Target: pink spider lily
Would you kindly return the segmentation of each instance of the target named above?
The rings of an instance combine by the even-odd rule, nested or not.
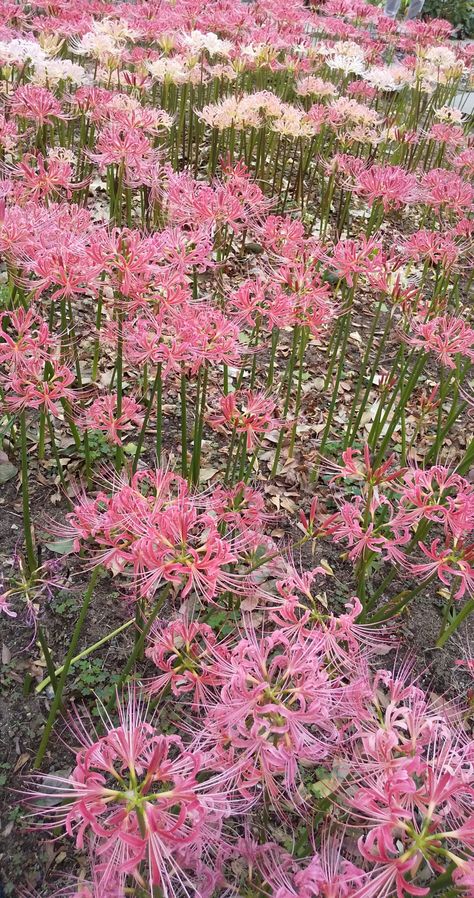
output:
[[[139,368],[146,363],[154,365],[162,364],[162,377],[166,378],[171,372],[180,370],[182,363],[191,363],[195,362],[197,352],[196,343],[198,338],[185,315],[185,310],[183,306],[172,315],[168,315],[164,312],[154,315],[150,309],[143,313],[139,313],[131,319],[127,319],[124,329],[124,356],[133,365]],[[114,341],[117,333],[113,333]]]
[[[259,321],[270,328],[283,326],[290,323],[292,318],[292,305],[291,298],[282,292],[273,293],[271,285],[259,279],[244,282],[235,293],[231,295],[230,302],[237,320],[248,323],[253,327]]]
[[[339,738],[334,722],[334,712],[340,699],[340,690],[337,680],[330,681],[324,668],[319,649],[315,642],[301,637],[291,640],[281,632],[263,637],[250,628],[245,637],[240,640],[223,669],[225,683],[216,702],[209,705],[207,718],[208,726],[207,737],[215,749],[222,765],[241,769],[240,787],[246,795],[260,784],[264,785],[272,799],[278,803],[280,794],[294,795],[299,779],[298,765],[302,762],[315,763],[330,756]]]
[[[26,310],[22,308],[15,311],[0,314],[0,363],[5,365],[12,371],[20,369],[29,362],[37,358],[46,361],[55,341],[51,335],[47,324],[33,308]]]
[[[41,250],[34,252],[27,262],[28,269],[35,277],[34,282],[24,281],[32,284],[36,299],[40,299],[45,293],[53,288],[51,294],[51,300],[66,299],[74,299],[79,296],[90,292],[97,293],[100,285],[100,267],[92,263],[87,252],[87,246],[84,240],[70,238],[63,241],[63,246],[58,241],[54,251],[47,251]]]
[[[418,562],[407,561],[406,566],[412,574],[423,579],[427,579],[436,574],[440,581],[450,588],[457,583],[458,587],[454,592],[454,599],[461,599],[467,592],[470,596],[474,591],[474,545],[466,544],[462,540],[446,541],[443,546],[441,539],[435,538],[428,547],[421,540],[418,544],[427,561]]]
[[[357,721],[350,751],[354,761],[354,782],[344,786],[343,804],[353,816],[354,823],[364,830],[357,847],[369,866],[367,883],[356,894],[362,898],[395,893],[400,897],[427,894],[426,880],[435,873],[443,873],[448,858],[461,867],[464,861],[458,845],[470,845],[470,805],[472,801],[472,787],[464,772],[469,755],[469,744],[456,716],[443,715],[440,709],[432,708],[420,690],[383,672],[378,675],[379,687],[373,694],[374,708],[371,716],[362,715]],[[379,688],[383,682],[387,694],[383,695]]]
[[[17,614],[11,606],[11,598],[10,591],[0,594],[0,613],[4,614],[8,617],[12,618],[16,618]]]
[[[452,369],[456,368],[455,356],[459,354],[474,361],[474,329],[468,326],[463,319],[447,315],[436,317],[428,321],[413,321],[412,326],[413,335],[405,338],[408,344],[422,349],[427,352],[432,352],[439,360],[442,365]]]
[[[118,700],[118,723],[114,724],[106,714],[101,715],[106,734],[97,736],[91,718],[72,717],[70,727],[81,747],[75,752],[75,768],[68,778],[52,774],[41,778],[41,786],[34,778],[27,793],[34,818],[44,818],[40,828],[63,828],[81,850],[91,837],[95,847],[95,872],[100,888],[105,890],[121,877],[127,882],[149,888],[162,887],[171,895],[179,883],[190,884],[193,868],[198,870],[203,851],[217,850],[221,842],[222,821],[230,814],[231,804],[222,786],[224,777],[213,775],[204,754],[192,746],[186,747],[180,737],[160,734],[152,719],[147,720],[147,706],[133,690],[128,696]],[[53,794],[57,802],[47,810],[35,806],[35,802]]]
[[[437,210],[448,209],[460,216],[471,209],[474,201],[474,188],[457,173],[439,168],[426,172],[421,181],[420,188],[422,192],[423,202]]]
[[[1,377],[5,392],[5,403],[12,411],[21,411],[30,408],[45,410],[55,417],[59,417],[61,412],[58,404],[61,400],[72,401],[76,398],[78,392],[70,388],[75,379],[75,374],[71,369],[52,358],[48,358],[48,366],[45,374],[45,364],[43,358],[36,356],[25,362],[18,368]]]
[[[220,535],[215,517],[200,508],[207,502],[189,494],[187,484],[183,478],[157,469],[140,471],[132,477],[130,483],[125,480],[116,484],[111,497],[102,492],[95,498],[82,497],[68,516],[68,525],[56,531],[73,538],[75,552],[86,542],[94,554],[94,564],[102,564],[114,574],[128,572],[132,577],[136,589],[142,596],[151,596],[163,582],[174,584],[184,599],[192,592],[211,602],[222,590],[242,590],[241,578],[227,568],[236,562],[248,541],[248,534],[225,536]]]
[[[364,501],[361,496],[356,496],[352,502],[343,502],[329,529],[333,540],[338,543],[346,540],[349,548],[348,556],[349,560],[356,560],[372,552],[391,562],[405,563],[405,554],[401,547],[408,544],[410,540],[410,533],[407,527],[398,529],[394,534],[393,514],[388,500],[373,498],[369,507],[369,515],[367,520]],[[377,521],[376,512],[381,507],[388,510],[389,514],[388,520]]]
[[[94,151],[88,149],[84,151],[90,160],[98,166],[100,171],[104,171],[107,166],[114,165],[122,167],[126,182],[134,180],[135,173],[144,163],[157,165],[160,156],[153,148],[148,138],[140,129],[125,127],[121,124],[106,124],[99,134]]]
[[[254,180],[247,166],[240,160],[233,165],[229,156],[226,160],[222,160],[221,165],[227,190],[243,204],[248,225],[254,227],[258,226],[262,218],[275,203],[271,198],[266,197],[258,183]]]
[[[97,230],[91,237],[89,252],[90,258],[93,265],[110,272],[112,283],[121,296],[133,299],[146,293],[150,279],[156,267],[154,263],[156,252],[155,243],[152,237],[141,234],[138,230],[114,228],[111,232]]]
[[[265,513],[265,506],[263,494],[259,490],[251,488],[242,482],[238,482],[234,487],[226,488],[218,486],[214,489],[207,500],[208,509],[216,515],[217,521],[225,524],[240,531],[245,531],[249,529],[262,530],[264,524],[270,516]]]
[[[212,252],[212,242],[210,228],[203,227],[187,230],[176,226],[165,228],[157,236],[157,251],[160,255],[165,265],[182,276],[189,274],[195,267],[200,273],[213,267]]]
[[[13,150],[17,144],[18,136],[18,129],[15,122],[7,119],[4,114],[0,114],[0,146],[7,150]]]
[[[349,178],[350,178],[350,186],[353,187],[356,182],[358,177],[363,170],[365,170],[366,166],[363,160],[346,153],[335,153],[333,157],[327,162],[323,164],[328,175],[336,175],[340,173]]]
[[[432,124],[430,129],[427,135],[427,139],[446,144],[447,146],[454,147],[460,147],[465,145],[465,137],[463,128],[457,125],[441,122]]]
[[[30,646],[34,642],[38,627],[38,623],[44,611],[44,607],[53,596],[56,590],[63,588],[63,582],[58,575],[61,565],[58,561],[46,561],[32,573],[29,572],[20,554],[14,554],[14,569],[5,580],[6,589],[0,596],[0,611],[6,615],[14,618],[18,617],[17,608],[21,618],[33,631]]]
[[[256,858],[256,863],[266,885],[270,885],[272,898],[308,898],[313,895],[322,898],[355,898],[362,884],[367,878],[367,873],[343,857],[341,853],[341,840],[335,832],[329,834],[325,832],[323,836],[321,852],[313,855],[310,859],[299,864],[290,856],[276,846],[262,846]]]
[[[400,208],[405,205],[417,202],[420,195],[417,179],[414,175],[407,172],[399,166],[383,165],[374,164],[369,168],[361,171],[359,175],[354,189],[356,194],[360,196],[367,202],[371,204],[379,200],[382,204],[385,212]]]
[[[456,155],[452,161],[453,166],[460,174],[464,174],[464,176],[474,176],[474,148],[471,147],[460,152]]]
[[[206,304],[202,304],[201,308],[193,310],[196,321],[193,338],[193,351],[196,359],[191,368],[193,374],[197,372],[202,364],[218,365],[225,364],[230,366],[239,364],[244,348],[243,344],[239,340],[239,330],[238,326],[217,309]]]
[[[276,272],[276,281],[275,288],[291,298],[292,306],[291,324],[299,326],[307,327],[313,336],[319,337],[337,313],[332,301],[330,288],[327,284],[323,283],[314,263],[314,260],[302,261],[297,260],[288,263]]]
[[[352,239],[341,240],[336,244],[332,257],[328,257],[328,262],[340,278],[345,278],[349,287],[354,286],[354,276],[372,274],[383,269],[385,259],[380,241],[370,238],[362,237],[358,240]]]
[[[191,707],[196,710],[202,707],[209,701],[211,690],[222,685],[223,679],[219,664],[228,658],[229,653],[225,641],[217,642],[217,637],[208,625],[183,619],[171,622],[168,626],[155,627],[150,637],[146,654],[161,672],[147,682],[147,692],[151,695],[161,692],[169,686],[173,694],[191,702]]]
[[[247,451],[251,451],[258,444],[257,436],[272,430],[281,425],[273,415],[275,408],[275,402],[263,394],[248,390],[239,390],[221,397],[219,401],[221,413],[208,415],[208,422],[213,429],[218,429],[226,426],[234,429],[236,433],[245,435]]]
[[[450,268],[459,258],[460,250],[452,236],[427,229],[420,229],[412,234],[403,244],[401,248],[401,253],[404,258],[410,258],[416,260],[428,260],[432,265],[441,264],[446,269]]]
[[[329,535],[331,531],[330,529],[332,524],[336,519],[337,515],[328,516],[322,517],[319,513],[319,498],[314,496],[311,503],[308,517],[305,512],[300,511],[298,526],[301,531],[305,534],[305,537],[315,539]]]
[[[474,490],[470,482],[445,466],[437,465],[424,470],[409,467],[404,474],[403,481],[399,488],[398,508],[396,514],[396,522],[414,527],[423,519],[442,524],[447,537],[451,535],[457,538],[468,534],[474,526]]]
[[[26,84],[18,86],[10,99],[10,111],[12,115],[29,120],[34,121],[38,127],[54,124],[55,120],[65,118],[58,100],[48,89],[31,84]]]
[[[12,168],[11,174],[16,180],[15,192],[20,200],[29,199],[36,201],[41,201],[49,197],[53,197],[63,191],[68,198],[72,197],[72,192],[86,186],[87,181],[78,182],[73,181],[73,171],[72,166],[68,161],[57,158],[46,158],[39,152],[36,156],[27,153],[20,162]]]
[[[295,220],[288,216],[268,215],[262,224],[260,234],[263,245],[278,257],[290,260],[294,259],[301,251],[304,243],[304,228],[301,222]]]
[[[114,394],[95,398],[92,404],[83,410],[80,416],[76,419],[76,423],[83,429],[90,429],[99,431],[104,433],[111,444],[119,446],[123,445],[122,435],[136,428],[140,428],[144,420],[144,408],[131,397],[122,397],[121,413],[117,416],[117,398]]]
[[[374,487],[390,483],[396,488],[395,484],[405,472],[405,468],[394,468],[395,456],[391,456],[377,468],[373,467],[370,456],[370,449],[366,443],[361,458],[361,451],[349,448],[342,453],[343,465],[332,464],[330,470],[338,472],[332,478],[331,483],[340,478],[345,478],[359,480]]]
[[[227,585],[237,587],[230,575],[226,575],[226,566],[238,560],[231,543],[220,537],[208,515],[199,513],[190,499],[169,507],[159,518],[159,531],[143,527],[141,535],[133,550],[135,571],[141,589],[147,594],[153,593],[163,580],[178,586],[184,599],[193,590],[207,601],[211,601],[219,591],[223,591]]]
[[[268,594],[265,598],[265,607],[269,614],[269,617],[288,638],[300,632],[307,638],[321,640],[322,636],[318,626],[322,618],[323,609],[317,598],[313,598],[312,590],[314,581],[318,575],[326,575],[326,570],[321,566],[316,566],[311,570],[300,573],[295,568],[288,566],[289,570],[285,571],[276,582],[276,595]]]

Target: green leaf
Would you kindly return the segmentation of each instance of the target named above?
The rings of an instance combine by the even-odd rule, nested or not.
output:
[[[64,539],[53,542],[45,543],[46,547],[51,551],[57,554],[65,555],[72,552],[74,543],[73,539]]]
[[[137,448],[137,444],[132,442],[129,442],[123,446],[124,451],[127,455],[134,456],[136,452]]]

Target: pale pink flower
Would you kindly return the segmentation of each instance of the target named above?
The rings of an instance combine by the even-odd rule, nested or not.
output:
[[[381,242],[373,238],[360,237],[362,238],[340,240],[336,245],[332,254],[328,259],[329,264],[334,268],[338,276],[345,279],[351,288],[354,284],[354,277],[361,275],[372,275],[384,269],[385,257]]]
[[[28,119],[33,121],[39,126],[54,124],[55,119],[60,119],[65,117],[62,111],[61,105],[57,99],[47,88],[41,87],[31,84],[25,84],[17,87],[10,100],[10,111],[12,115]]]
[[[71,719],[71,728],[81,746],[75,755],[76,765],[69,777],[53,774],[41,777],[41,785],[33,778],[28,798],[35,801],[48,795],[48,808],[35,808],[33,816],[45,818],[41,828],[61,827],[74,838],[78,848],[82,850],[88,837],[92,837],[96,851],[95,871],[100,889],[107,889],[119,873],[132,884],[138,876],[151,889],[163,886],[171,896],[180,885],[192,882],[192,871],[198,869],[202,855],[219,848],[222,822],[230,812],[229,800],[216,777],[212,777],[204,754],[195,747],[186,748],[179,736],[161,734],[152,720],[147,721],[147,706],[133,690],[127,698],[118,701],[118,722],[115,726],[107,715],[103,717],[105,735],[97,736],[90,718]],[[57,802],[51,805],[52,794]]]
[[[228,566],[238,560],[240,550],[246,545],[246,535],[221,536],[216,519],[207,511],[200,511],[206,502],[190,495],[186,480],[167,472],[148,469],[135,474],[129,483],[124,479],[116,484],[111,496],[101,493],[94,499],[84,496],[77,501],[65,527],[58,527],[56,533],[74,539],[74,552],[87,543],[93,554],[93,564],[102,564],[114,574],[125,572],[132,576],[135,591],[144,596],[151,596],[164,583],[172,583],[184,599],[192,592],[207,601],[212,601],[221,591],[242,589],[241,578],[229,571]]]
[[[159,627],[155,627],[150,636],[146,654],[161,672],[147,682],[147,692],[152,695],[170,687],[173,694],[191,702],[192,709],[198,709],[208,700],[212,689],[222,684],[223,680],[222,670],[219,665],[228,657],[228,650],[224,641],[219,642],[211,627],[206,624],[180,619]]]
[[[456,365],[455,356],[459,354],[474,361],[474,329],[468,326],[464,320],[450,315],[436,317],[427,321],[414,319],[412,323],[412,335],[405,338],[408,344],[422,349],[426,352],[433,352],[443,366],[455,369]]]
[[[213,745],[224,768],[238,769],[240,788],[244,795],[251,794],[257,785],[264,785],[272,799],[278,803],[281,794],[293,795],[299,781],[299,766],[301,762],[316,763],[331,755],[340,738],[333,717],[339,698],[338,680],[328,678],[317,644],[313,641],[300,638],[291,640],[279,632],[264,636],[249,628],[245,637],[239,641],[225,666],[226,682],[217,701],[209,705],[207,715],[207,739]]]
[[[8,617],[13,618],[17,618],[17,613],[13,609],[9,601],[9,592],[0,595],[0,613],[4,614]]]
[[[14,411],[22,411],[28,409],[43,409],[55,417],[59,417],[61,413],[58,403],[62,400],[70,402],[76,398],[76,391],[70,387],[75,382],[75,374],[69,367],[50,357],[46,369],[43,357],[37,355],[1,377],[4,387],[4,401],[9,408]]]
[[[302,223],[288,216],[267,215],[261,227],[260,236],[264,247],[270,250],[278,256],[288,259],[294,259],[296,255],[300,252],[304,244],[304,227]]]
[[[421,229],[409,235],[403,243],[400,250],[403,258],[410,258],[417,261],[421,260],[423,261],[428,260],[432,265],[440,264],[447,269],[451,267],[459,258],[460,251],[452,236],[427,229]]]
[[[272,430],[281,425],[273,416],[276,406],[274,401],[265,394],[249,390],[240,390],[223,396],[219,399],[220,413],[208,415],[207,421],[213,429],[229,427],[239,434],[245,434],[247,451],[251,451],[258,443],[257,436]]]
[[[433,575],[437,575],[438,579],[447,587],[458,586],[454,593],[454,598],[459,599],[463,598],[466,592],[471,596],[474,592],[474,544],[465,544],[461,541],[449,542],[442,543],[441,539],[435,538],[428,547],[421,540],[418,544],[423,554],[427,560],[422,562],[406,562],[407,569],[415,576],[427,580]]]
[[[63,190],[67,198],[71,197],[73,191],[83,188],[88,181],[74,181],[72,165],[67,161],[57,158],[45,158],[40,152],[37,155],[25,154],[20,162],[16,163],[11,170],[11,175],[16,179],[15,192],[21,201],[25,199],[30,199],[37,201],[50,197],[57,198]]]
[[[419,197],[419,189],[416,177],[399,166],[383,165],[376,164],[360,172],[354,189],[356,194],[360,196],[367,202],[371,204],[377,201],[381,202],[386,212],[407,205],[417,202]]]
[[[457,125],[443,122],[433,123],[427,135],[427,139],[433,140],[437,142],[443,143],[451,147],[459,147],[465,144],[465,137],[463,128]]]
[[[437,465],[424,470],[417,468],[409,468],[405,471],[402,482],[399,486],[399,494],[396,521],[414,527],[423,519],[443,525],[446,535],[458,538],[468,534],[474,527],[474,488],[470,482],[445,466]]]
[[[229,298],[229,304],[234,312],[236,319],[248,323],[253,327],[258,321],[270,329],[274,327],[282,327],[290,323],[292,315],[292,298],[280,291],[275,292],[271,283],[266,283],[258,278],[254,280],[246,280]]]
[[[82,429],[90,429],[99,431],[104,433],[112,444],[121,446],[123,433],[128,433],[136,428],[140,428],[144,420],[144,407],[131,398],[126,396],[122,397],[121,412],[117,415],[117,395],[98,396],[87,408],[83,409],[76,422]]]
[[[144,165],[157,165],[159,160],[159,154],[153,147],[146,135],[138,128],[133,129],[119,124],[106,124],[99,134],[94,151],[88,149],[84,150],[88,158],[98,166],[102,172],[109,165],[115,165],[122,168],[125,181],[134,181],[134,173]]]
[[[20,307],[19,310],[0,313],[0,363],[5,365],[12,370],[19,369],[28,362],[38,358],[46,361],[48,355],[54,344],[54,340],[50,333],[48,325],[31,307],[27,310]]]
[[[216,516],[218,521],[242,531],[249,529],[262,530],[264,523],[268,517],[265,513],[265,506],[264,497],[261,491],[248,486],[244,482],[239,482],[233,487],[226,488],[218,485],[212,492],[207,501],[208,507]]]
[[[432,207],[439,210],[445,208],[461,215],[471,210],[474,200],[474,188],[457,173],[445,169],[437,168],[426,172],[422,178],[420,186],[423,202]]]

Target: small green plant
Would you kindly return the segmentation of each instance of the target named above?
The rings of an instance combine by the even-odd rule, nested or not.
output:
[[[90,461],[93,462],[112,459],[115,455],[115,448],[106,438],[102,432],[94,430],[88,430],[88,444]],[[82,446],[78,454],[84,454],[84,450]],[[79,450],[75,449],[75,453]]]
[[[52,602],[52,609],[57,615],[68,616],[77,609],[78,601],[77,596],[71,593],[60,593]]]
[[[75,676],[72,686],[72,690],[76,696],[80,697],[85,700],[95,697],[105,704],[110,700],[114,692],[118,676],[112,676],[109,670],[104,667],[102,658],[92,659],[87,658],[77,662],[74,668]]]

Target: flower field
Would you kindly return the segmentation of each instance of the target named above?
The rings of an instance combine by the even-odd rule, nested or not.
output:
[[[0,254],[1,714],[0,898],[450,898],[474,896],[474,514],[473,115],[462,108],[473,82],[474,44],[456,42],[446,20],[395,21],[364,0],[332,0],[308,6],[301,0],[129,0],[0,0]]]

